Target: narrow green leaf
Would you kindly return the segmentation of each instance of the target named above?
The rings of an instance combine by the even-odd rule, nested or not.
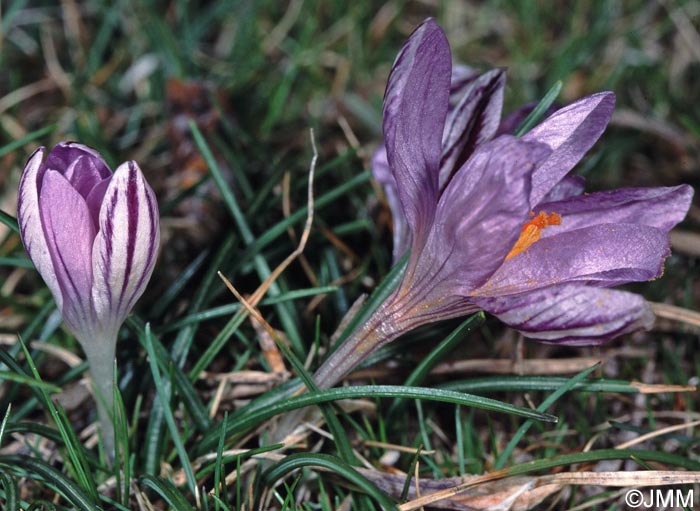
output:
[[[206,163],[225,204],[236,224],[246,245],[250,245],[255,239],[246,219],[230,187],[224,177],[200,130],[194,122],[190,120],[190,129],[196,144]],[[277,304],[276,309],[288,338],[298,356],[302,356],[305,350],[298,329],[286,304]],[[264,281],[270,276],[271,271],[267,262],[259,253],[252,258],[259,278]],[[268,291],[271,296],[275,296],[281,293],[280,285],[274,281],[270,286]]]
[[[19,502],[19,491],[15,479],[5,472],[0,472],[0,485],[2,485],[4,491],[5,501],[3,509],[7,511],[20,511]]]
[[[163,498],[174,511],[192,511],[193,507],[177,489],[171,482],[160,477],[149,475],[144,475],[139,478],[139,483],[140,485],[151,489]]]
[[[564,384],[550,395],[537,407],[537,411],[544,412],[562,396],[577,384],[579,383],[600,366],[600,362],[580,372],[571,378]],[[502,469],[508,458],[522,437],[533,424],[532,420],[528,420],[521,425],[501,453],[495,464],[495,469]]]
[[[519,392],[544,391],[555,391],[571,379],[563,377],[517,376],[500,375],[496,377],[477,378],[440,384],[440,388],[458,391],[477,393],[512,391]],[[575,391],[588,392],[633,393],[639,393],[639,387],[628,381],[608,379],[595,379],[579,382],[569,390]]]
[[[293,470],[309,466],[324,468],[331,471],[356,486],[362,491],[371,497],[384,509],[389,510],[396,509],[396,505],[392,499],[381,491],[375,485],[346,463],[332,456],[324,454],[299,453],[290,455],[264,472],[262,476],[268,486],[272,486],[277,481]]]
[[[411,373],[403,384],[407,386],[419,386],[432,369],[448,355],[452,352],[456,345],[464,340],[464,336],[469,332],[479,327],[485,321],[485,315],[482,311],[471,316],[465,320],[454,330],[425,357],[421,361]],[[395,401],[389,410],[388,414],[390,418],[395,411],[399,403]]]
[[[24,375],[8,371],[0,371],[0,383],[4,380],[17,382],[18,383],[38,388],[50,393],[59,393],[62,389],[55,385],[28,377]]]
[[[700,470],[700,462],[686,457],[659,451],[636,449],[602,449],[579,453],[561,455],[542,460],[537,460],[520,464],[504,469],[504,473],[509,476],[519,475],[551,469],[556,467],[584,463],[592,463],[609,460],[634,460],[653,461],[696,471]]]
[[[158,317],[164,313],[173,301],[201,267],[208,255],[208,251],[204,250],[191,262],[187,266],[170,285],[154,304],[147,317],[151,318]]]
[[[41,460],[26,456],[16,455],[0,455],[0,464],[6,471],[15,473],[19,476],[37,480],[41,480],[45,481],[57,490],[59,494],[78,509],[82,511],[101,511],[101,508],[74,482],[68,478],[61,472]],[[25,470],[17,470],[21,468]]]
[[[421,399],[448,403],[500,412],[546,422],[557,422],[557,417],[525,408],[478,396],[439,389],[382,385],[333,388],[287,398],[278,402],[272,402],[267,406],[254,408],[247,413],[234,418],[229,417],[227,436],[236,433],[240,434],[279,414],[295,409],[343,399],[352,399],[365,398],[374,399],[383,397],[409,399]],[[220,432],[216,430],[205,435],[198,446],[197,452],[209,451],[214,448],[218,440]]]
[[[338,419],[332,406],[327,403],[321,406],[321,411],[326,421],[329,430],[334,440],[342,459],[347,463],[352,464],[356,464],[356,458],[353,452],[352,447],[348,438]],[[310,393],[311,392],[319,392],[312,375],[307,372],[303,365],[283,342],[278,342],[277,345],[285,357],[292,365]],[[285,430],[286,424],[283,422],[280,427]]]
[[[561,80],[558,80],[548,91],[533,110],[530,113],[522,122],[519,127],[515,130],[514,135],[519,137],[522,136],[532,129],[557,98],[562,88],[563,84]]]
[[[4,156],[28,143],[40,138],[52,132],[58,127],[55,123],[30,133],[22,137],[7,144],[0,148],[0,157]]]
[[[48,411],[62,436],[65,447],[68,452],[68,467],[74,471],[82,489],[87,493],[93,502],[97,502],[99,498],[91,470],[86,460],[82,444],[79,441],[62,407],[51,400],[45,390],[40,389],[44,403]],[[41,378],[32,357],[23,340],[19,337],[19,342],[23,351],[31,372],[35,380],[41,382]]]
[[[31,260],[25,257],[4,257],[0,256],[0,266],[12,267],[21,268],[34,269],[34,266]]]
[[[19,226],[16,218],[10,215],[4,211],[0,209],[0,223],[2,223],[13,231],[18,234],[20,233]]]
[[[166,422],[185,474],[191,494],[195,496],[197,489],[197,482],[192,469],[187,452],[182,442],[170,405],[170,396],[166,393],[161,376],[154,347],[153,338],[150,329],[150,325],[146,323],[145,332],[146,349],[148,354],[150,367],[159,400],[162,404]]]

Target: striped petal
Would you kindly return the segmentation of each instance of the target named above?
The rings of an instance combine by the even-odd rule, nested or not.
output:
[[[54,296],[58,309],[61,310],[63,301],[62,293],[56,277],[48,247],[44,235],[41,218],[39,211],[39,192],[45,169],[42,163],[46,149],[40,146],[29,159],[25,167],[20,181],[18,197],[18,219],[22,241],[30,258]]]
[[[505,85],[505,71],[501,69],[496,69],[485,73],[474,80],[463,91],[463,96],[458,104],[449,110],[445,124],[442,145],[442,153],[440,165],[439,187],[442,191],[454,174],[470,156],[479,145],[491,139],[499,126],[503,99],[503,92]]]
[[[116,171],[105,193],[99,217],[99,231],[93,249],[93,269],[95,277],[92,292],[94,307],[105,328],[113,328],[122,322],[144,290],[153,270],[159,244],[159,221],[157,204],[154,193],[145,180],[137,164],[131,161],[121,165]]]
[[[553,151],[549,158],[540,165],[533,174],[531,204],[536,206],[548,193],[580,160],[593,145],[604,131],[612,115],[616,98],[612,92],[602,92],[584,98],[557,111],[525,135],[522,139],[546,143]]]
[[[413,237],[413,244],[422,244],[433,219],[438,195],[438,178],[442,136],[449,100],[451,69],[451,58],[449,45],[442,30],[432,19],[428,19],[415,30],[397,57],[388,80],[383,109],[383,126],[388,162],[396,180],[398,194]]]
[[[664,259],[670,255],[668,233],[655,227],[633,224],[602,224],[575,230],[540,239],[522,252],[505,261],[482,287],[473,291],[472,296],[494,296],[519,294],[554,285],[574,282],[587,283],[600,287],[608,287],[630,282],[651,280],[662,275]]]
[[[648,304],[641,296],[628,292],[594,288],[577,285],[563,285],[514,296],[476,299],[476,304],[498,317],[501,321],[518,330],[526,336],[543,342],[573,345],[593,345],[600,344],[621,335],[641,329],[650,329],[654,320],[654,316]]]
[[[555,212],[562,216],[561,224],[542,231],[542,239],[565,232],[606,223],[614,224],[623,223],[650,226],[668,232],[686,216],[693,196],[693,189],[686,184],[674,187],[630,188],[598,192],[570,197],[560,201],[540,204],[535,211]]]
[[[92,269],[91,260],[92,245],[95,238],[95,230],[86,202],[59,171],[47,170],[44,174],[39,202],[39,212],[45,238],[52,263],[53,274],[47,282],[55,281],[60,288],[62,299],[61,312],[69,328],[77,335],[91,333],[94,320],[91,304]]]

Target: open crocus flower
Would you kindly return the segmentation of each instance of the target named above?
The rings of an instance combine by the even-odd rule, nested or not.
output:
[[[654,316],[642,296],[605,288],[661,276],[664,259],[670,254],[668,231],[685,216],[693,193],[689,186],[647,189],[626,189],[582,195],[582,181],[566,175],[598,139],[609,121],[614,105],[613,93],[594,94],[557,111],[520,139],[504,133],[507,124],[518,125],[512,118],[501,123],[503,76],[499,70],[469,77],[451,81],[450,47],[439,25],[428,19],[414,32],[396,59],[385,92],[383,119],[385,146],[373,159],[374,171],[384,184],[396,223],[395,258],[410,250],[404,278],[392,295],[327,359],[315,375],[319,386],[329,387],[381,345],[418,326],[484,309],[528,336],[544,341],[572,344],[597,344],[627,332],[650,327]]]
[[[73,142],[62,142],[53,148],[44,161],[45,148],[40,148],[28,159],[19,186],[18,217],[22,241],[35,266],[50,289],[66,324],[85,350],[98,395],[97,401],[107,453],[111,452],[113,431],[108,413],[111,409],[113,393],[113,366],[118,330],[136,301],[144,291],[154,268],[159,242],[159,218],[156,197],[134,161],[123,163],[113,174],[99,154],[91,148]]]

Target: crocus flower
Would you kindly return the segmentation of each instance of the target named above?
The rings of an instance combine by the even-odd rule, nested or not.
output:
[[[113,394],[113,367],[117,334],[127,315],[146,287],[154,268],[159,242],[159,218],[156,197],[134,161],[124,163],[113,173],[95,150],[77,143],[63,142],[52,148],[44,162],[45,148],[39,148],[29,159],[24,169],[19,186],[18,217],[22,241],[31,259],[50,290],[68,328],[81,344],[89,363],[93,381],[98,392],[97,400],[106,451],[111,453],[113,438],[112,423],[109,419]]]
[[[391,296],[321,366],[315,376],[320,387],[331,386],[378,347],[419,326],[485,309],[529,337],[544,341],[579,345],[600,343],[625,333],[651,326],[654,314],[641,296],[607,287],[657,278],[662,274],[664,259],[670,255],[668,231],[685,216],[693,193],[689,186],[645,189],[635,188],[582,195],[582,180],[566,176],[599,137],[610,120],[615,96],[608,92],[591,95],[555,112],[521,139],[508,134],[524,114],[523,110],[501,123],[503,75],[499,69],[480,75],[461,72],[457,80],[453,78],[449,45],[441,28],[429,19],[415,31],[396,58],[386,89],[383,114],[384,146],[373,159],[374,170],[385,186],[396,224],[394,258],[410,251],[403,279]]]

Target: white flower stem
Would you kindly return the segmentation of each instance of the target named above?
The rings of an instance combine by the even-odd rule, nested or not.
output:
[[[115,435],[113,419],[114,389],[114,365],[116,346],[116,337],[112,338],[92,339],[90,345],[83,343],[83,347],[90,367],[93,394],[96,402],[101,432],[102,445],[106,455],[110,461],[114,459]]]

